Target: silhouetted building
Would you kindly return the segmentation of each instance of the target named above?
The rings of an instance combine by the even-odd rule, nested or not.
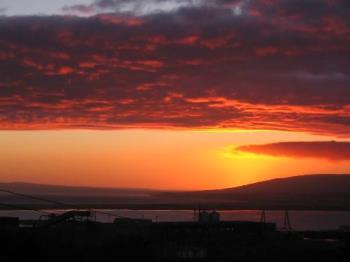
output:
[[[208,224],[219,223],[220,221],[220,215],[219,213],[215,211],[209,212],[207,211],[203,211],[199,210],[198,215],[198,221],[199,223]]]
[[[114,220],[114,224],[121,226],[133,226],[138,225],[147,226],[152,224],[152,220],[150,219],[145,219],[127,218],[117,218]]]
[[[339,226],[339,231],[346,232],[350,232],[350,225],[341,225],[343,226]]]
[[[17,228],[19,225],[19,218],[17,217],[0,217],[0,229],[10,229]]]

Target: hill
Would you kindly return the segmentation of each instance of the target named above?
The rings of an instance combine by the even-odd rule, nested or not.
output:
[[[202,206],[218,206],[223,208],[246,209],[319,209],[350,210],[350,175],[325,174],[319,175],[306,175],[275,179],[265,181],[237,187],[217,190],[196,191],[176,193],[167,193],[167,198],[177,199],[178,202],[181,198],[185,202],[197,203]]]
[[[54,185],[40,184],[20,182],[14,182],[12,183],[0,183],[0,189],[12,191],[19,192],[23,194],[48,195],[65,195],[88,196],[98,195],[109,196],[134,195],[148,195],[153,190],[145,189],[116,188],[91,187],[75,186]]]
[[[274,193],[303,194],[321,194],[344,193],[350,193],[350,175],[346,174],[341,175],[337,174],[322,174],[318,175],[306,175],[283,178],[274,179],[255,183],[237,187],[219,190],[214,190],[210,192],[235,193]]]
[[[27,183],[0,183],[0,203],[24,204],[39,207],[55,206],[54,205],[33,199],[9,194],[1,190],[10,191],[47,198],[83,207],[102,208],[126,208],[149,209],[191,209],[195,207],[222,209],[290,209],[339,210],[350,210],[350,175],[323,174],[321,175],[308,175],[274,179],[242,186],[224,189],[200,191],[161,191],[142,189],[78,187],[33,184]]]

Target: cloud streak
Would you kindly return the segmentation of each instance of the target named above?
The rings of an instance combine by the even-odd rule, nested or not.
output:
[[[108,12],[86,17],[54,16],[0,17],[0,129],[39,129],[84,128],[110,129],[132,127],[181,128],[225,128],[290,130],[349,137],[350,115],[350,5],[345,1],[266,1],[213,1],[210,5],[195,1],[173,1],[184,5],[180,7],[170,6],[168,11],[143,13],[121,12],[120,4],[128,4],[136,6],[138,1],[96,1],[91,11],[97,6]]]
[[[145,15],[161,13],[175,12],[182,8],[190,8],[206,6],[217,6],[219,2],[213,1],[209,5],[208,1],[202,0],[149,0],[145,1],[141,0],[136,1],[134,0],[96,0],[92,3],[88,5],[77,4],[79,5],[66,6],[62,8],[63,11],[70,14],[85,15],[89,15],[103,13],[109,13],[111,12],[119,14],[131,14],[140,16]]]
[[[315,158],[326,159],[332,161],[341,161],[350,160],[350,142],[338,142],[332,141],[328,142],[322,141],[318,141],[316,142],[284,142],[268,144],[258,145],[247,145],[241,146],[236,148],[235,151],[240,151],[252,153],[272,156],[279,157],[302,158]]]

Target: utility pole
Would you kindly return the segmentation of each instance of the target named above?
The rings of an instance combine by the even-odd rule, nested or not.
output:
[[[288,231],[291,231],[292,229],[292,228],[289,215],[289,211],[287,210],[285,210],[284,221],[284,229]]]
[[[261,223],[265,224],[266,222],[266,216],[265,209],[263,209],[261,215],[260,219],[260,223]]]

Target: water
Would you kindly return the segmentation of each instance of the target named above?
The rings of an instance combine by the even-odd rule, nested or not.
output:
[[[293,229],[298,230],[330,230],[337,229],[341,225],[350,225],[350,211],[288,211]],[[116,215],[123,217],[152,219],[154,221],[193,221],[193,211],[189,210],[119,210],[101,209],[100,211]],[[221,220],[226,221],[232,220],[249,221],[260,221],[261,210],[229,210],[227,211],[220,211]],[[18,217],[22,220],[31,219],[38,219],[42,215],[34,211],[18,210],[13,211],[1,210],[0,212],[0,216],[14,216]],[[278,227],[282,227],[284,220],[284,211],[266,211],[266,222],[275,222]],[[114,217],[101,213],[97,213],[96,220],[102,222],[113,222]],[[61,213],[66,210],[49,210],[45,212]]]

